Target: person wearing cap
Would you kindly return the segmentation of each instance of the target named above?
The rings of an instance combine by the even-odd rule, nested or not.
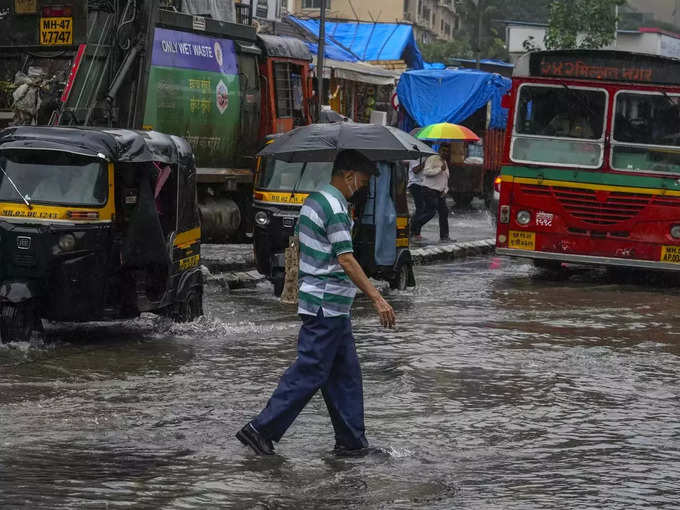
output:
[[[334,453],[352,455],[367,451],[368,442],[365,436],[362,378],[351,326],[350,311],[357,287],[372,301],[383,327],[393,327],[396,319],[393,310],[370,281],[354,256],[351,232],[353,224],[348,209],[348,199],[361,188],[367,185],[371,174],[377,173],[376,165],[359,152],[346,150],[339,153],[335,161],[330,184],[309,195],[301,208],[297,227],[300,250],[299,275],[299,303],[298,310],[302,323],[298,338],[297,358],[285,372],[265,408],[235,435],[240,441],[260,455],[274,455],[273,442],[278,442],[314,394],[320,389],[328,409],[335,434]]]

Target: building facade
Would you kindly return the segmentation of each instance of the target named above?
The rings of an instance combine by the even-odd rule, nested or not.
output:
[[[680,29],[680,0],[628,0],[627,5],[627,9],[647,16],[648,19],[665,22],[674,25],[676,29]]]
[[[454,0],[373,0],[366,2],[347,0],[326,0],[327,12],[327,19],[373,22],[394,23],[409,23],[414,26],[416,38],[419,44],[428,44],[438,39],[443,40],[452,40],[459,23],[455,11]],[[322,0],[293,0],[293,13],[297,16],[318,17]]]
[[[644,53],[676,58],[680,58],[680,34],[654,28],[641,28],[637,30],[618,30],[614,41],[606,49],[612,49],[637,53]],[[506,42],[510,58],[513,63],[530,48],[538,50],[545,49],[544,41],[546,30],[546,24],[511,22],[506,24]]]

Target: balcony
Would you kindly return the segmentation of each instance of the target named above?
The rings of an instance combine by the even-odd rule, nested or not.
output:
[[[237,2],[234,4],[235,10],[235,17],[236,23],[246,25],[251,25],[252,23],[251,7],[248,3]]]

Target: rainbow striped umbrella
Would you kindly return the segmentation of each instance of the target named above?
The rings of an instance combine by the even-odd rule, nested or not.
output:
[[[449,123],[439,123],[426,126],[420,129],[414,136],[421,140],[440,142],[463,141],[479,141],[480,139],[473,131],[466,127],[460,125]]]

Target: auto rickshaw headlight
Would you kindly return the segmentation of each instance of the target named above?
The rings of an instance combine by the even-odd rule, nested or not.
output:
[[[73,234],[68,233],[61,236],[58,243],[59,247],[62,251],[71,251],[75,248],[76,240]]]
[[[258,211],[255,215],[254,220],[257,225],[262,227],[266,226],[270,223],[270,219],[268,214],[264,211]]]
[[[678,239],[680,239],[680,225],[673,225],[670,230],[670,234],[673,238]]]

